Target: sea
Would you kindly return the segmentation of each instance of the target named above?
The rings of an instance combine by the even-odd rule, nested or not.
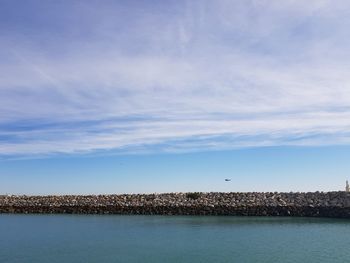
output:
[[[0,263],[55,263],[80,262],[84,263],[119,262],[165,263],[180,262],[235,262],[239,263],[250,262],[268,263],[275,262],[293,263],[297,262],[318,263],[322,262],[341,263],[350,262],[350,221],[338,219],[282,217],[249,217],[209,216],[132,216],[110,215],[28,215],[0,214]]]

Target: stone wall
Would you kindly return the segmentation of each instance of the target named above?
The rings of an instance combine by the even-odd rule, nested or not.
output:
[[[151,215],[155,214],[160,215],[236,215],[259,216],[296,216],[329,217],[350,218],[350,193],[342,192],[323,192],[301,193],[279,193],[275,192],[261,193],[254,192],[250,193],[180,193],[158,194],[112,195],[92,195],[80,196],[76,195],[58,196],[24,196],[4,195],[0,196],[0,213],[70,213],[93,214],[138,214]]]

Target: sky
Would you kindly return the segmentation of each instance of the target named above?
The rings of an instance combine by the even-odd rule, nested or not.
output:
[[[346,1],[273,1],[194,1],[122,1],[38,1],[0,0],[0,193],[39,194],[199,191],[322,191],[342,189],[350,172],[350,103],[350,3]],[[233,178],[230,183],[224,181],[225,177]]]

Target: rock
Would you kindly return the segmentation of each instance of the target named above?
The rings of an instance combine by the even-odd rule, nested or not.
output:
[[[287,215],[300,216],[318,216],[350,218],[350,194],[343,192],[288,193],[260,193],[256,192],[252,193],[218,193],[213,192],[209,193],[187,194],[189,193],[177,193],[142,195],[94,195],[83,196],[77,195],[73,196],[22,196],[8,195],[0,196],[0,213],[63,213],[120,214],[165,214],[208,215],[262,215],[266,216],[273,215],[289,216]]]

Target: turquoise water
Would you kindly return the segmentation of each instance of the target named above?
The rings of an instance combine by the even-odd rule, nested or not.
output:
[[[31,263],[52,262],[163,262],[291,262],[306,262],[310,263],[331,262],[350,262],[350,221],[333,219],[282,218],[254,217],[198,217],[164,216],[117,216],[51,215],[0,215],[0,262],[27,262]]]

